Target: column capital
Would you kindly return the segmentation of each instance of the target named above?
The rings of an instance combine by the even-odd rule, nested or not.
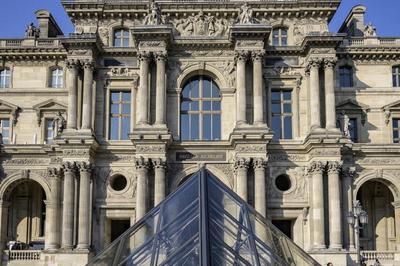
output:
[[[235,61],[239,61],[246,62],[247,60],[249,55],[249,51],[243,50],[237,50],[239,51],[235,51]]]
[[[309,173],[316,174],[322,174],[325,169],[326,165],[326,163],[321,161],[315,161],[311,163],[307,170],[308,170]]]
[[[314,68],[318,68],[322,65],[323,61],[323,59],[321,58],[310,58],[307,63],[307,67],[310,69]]]
[[[93,169],[93,167],[91,163],[89,163],[82,161],[77,163],[77,167],[80,172],[86,172],[91,173]]]
[[[253,161],[253,169],[256,170],[264,170],[267,166],[267,160],[263,158],[254,158]]]
[[[259,50],[255,51],[251,51],[251,58],[253,62],[257,61],[261,61],[263,58],[265,54],[265,51],[263,50]]]
[[[342,162],[334,161],[329,161],[327,164],[327,172],[330,173],[339,173],[341,170],[342,166]]]
[[[63,171],[62,172],[62,168],[52,167],[48,167],[47,169],[47,173],[49,177],[53,178],[60,179]]]
[[[337,59],[335,58],[324,58],[324,68],[327,69],[333,69],[335,66],[337,62]]]
[[[142,62],[143,61],[149,61],[151,56],[151,52],[147,51],[139,51],[138,54],[138,60]]]
[[[79,68],[80,64],[79,60],[78,59],[74,59],[70,58],[71,59],[66,59],[65,61],[66,65],[69,70],[77,70]]]
[[[234,166],[235,170],[246,169],[250,168],[249,167],[250,160],[248,158],[244,158],[243,157],[239,158],[236,158]]]
[[[154,56],[157,62],[165,62],[167,59],[168,55],[166,51],[157,51],[159,52],[154,52]]]
[[[64,162],[62,165],[63,170],[65,173],[70,172],[76,172],[76,163],[74,162]]]
[[[161,169],[165,170],[166,168],[166,160],[165,160],[161,158],[155,158],[157,159],[152,159],[153,167],[156,169]]]
[[[141,157],[135,159],[135,166],[136,170],[148,170],[150,167],[150,163],[148,158],[145,158],[141,156]]]
[[[356,172],[357,174],[356,167],[347,167],[342,169],[342,172],[344,176],[351,179],[352,181],[356,176]]]
[[[89,59],[86,59],[82,61],[82,65],[84,69],[93,70],[94,68],[95,62],[93,60]]]

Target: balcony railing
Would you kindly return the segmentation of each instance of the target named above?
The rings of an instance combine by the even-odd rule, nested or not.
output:
[[[361,251],[361,253],[362,257],[366,259],[368,261],[374,261],[377,259],[380,261],[393,261],[395,257],[395,252],[393,251]]]
[[[28,38],[22,39],[0,39],[0,47],[56,47],[60,46],[60,42],[59,39],[42,39]]]
[[[342,44],[342,46],[348,47],[365,46],[400,46],[400,38],[384,37],[369,37],[365,38],[361,37],[362,38],[355,38],[345,39]]]
[[[41,251],[39,250],[13,250],[9,251],[5,251],[7,254],[8,252],[8,259],[9,261],[14,260],[27,260],[25,261],[34,260],[40,260],[41,256]]]

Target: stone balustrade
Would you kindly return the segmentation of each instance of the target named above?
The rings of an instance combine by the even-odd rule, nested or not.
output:
[[[392,46],[396,46],[400,45],[400,38],[380,37],[371,37],[363,38],[365,37],[362,37],[358,38],[353,38],[345,39],[342,44],[343,47],[365,46],[379,46],[383,45]]]
[[[393,251],[361,251],[361,253],[362,257],[366,259],[368,261],[373,262],[377,259],[380,261],[390,261],[395,259],[395,252]]]
[[[60,47],[61,45],[60,41],[61,40],[52,38],[46,39],[40,39],[29,38],[25,39],[0,39],[0,47]]]
[[[25,261],[32,260],[40,260],[41,258],[41,251],[39,250],[13,250],[9,251],[5,251],[5,252],[8,256],[8,260],[27,260]]]

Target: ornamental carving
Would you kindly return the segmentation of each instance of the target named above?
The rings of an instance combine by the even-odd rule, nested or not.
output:
[[[145,18],[143,24],[146,25],[161,25],[165,24],[165,20],[164,16],[161,15],[161,11],[159,6],[157,2],[152,1],[150,4],[148,14]]]
[[[248,158],[236,158],[234,165],[235,171],[237,171],[241,169],[248,169],[250,161]]]
[[[77,168],[76,165],[76,163],[74,162],[64,162],[62,165],[63,171],[66,172],[75,172]]]
[[[100,27],[98,31],[99,33],[100,38],[103,43],[105,46],[109,46],[110,45],[109,42],[109,31],[107,27]]]
[[[243,152],[248,153],[255,152],[259,152],[263,153],[267,151],[266,146],[267,145],[245,145],[241,146],[237,146],[236,149],[237,152]]]
[[[341,170],[342,166],[342,162],[333,161],[329,161],[327,164],[327,172],[330,173],[339,173]]]
[[[139,153],[146,153],[157,152],[155,153],[165,152],[165,148],[164,145],[137,145],[136,148],[136,152]]]
[[[340,150],[338,149],[328,150],[330,149],[315,149],[310,152],[310,155],[317,156],[331,156],[340,155]]]
[[[39,165],[48,164],[49,161],[46,159],[28,158],[22,158],[20,159],[11,159],[3,161],[3,165],[7,166],[10,165]]]
[[[93,165],[91,163],[83,162],[78,162],[77,165],[78,170],[81,172],[92,172],[93,169]]]
[[[137,170],[144,169],[142,170],[146,169],[149,169],[150,165],[149,159],[147,158],[145,158],[141,156],[138,158],[136,158],[135,163],[135,167]]]
[[[328,25],[327,21],[324,20],[320,18],[316,19],[302,19],[298,21],[297,22],[294,26],[293,29],[293,34],[294,44],[297,45],[301,45],[306,35],[310,35],[314,33],[318,33],[319,34],[323,33],[327,33],[329,32]]]
[[[291,67],[274,67],[272,68],[268,68],[265,70],[265,74],[268,76],[297,76],[302,74],[296,69]]]
[[[161,158],[155,158],[157,159],[152,159],[153,167],[156,169],[164,169],[165,171],[166,167],[166,163],[165,159]]]
[[[176,34],[184,37],[195,36],[215,37],[219,37],[227,35],[227,31],[228,29],[229,23],[226,19],[222,18],[217,18],[214,16],[209,16],[204,14],[201,9],[198,14],[193,16],[190,16],[184,19],[179,19],[173,22],[176,32]]]
[[[270,155],[269,156],[269,160],[272,161],[305,161],[307,160],[307,156],[305,155],[287,154],[272,154]]]
[[[325,171],[326,163],[324,162],[319,161],[315,161],[311,163],[307,170],[308,170],[308,172],[313,174],[316,173],[323,173],[324,169]]]
[[[77,157],[84,156],[89,156],[90,154],[90,150],[86,149],[64,149],[63,151],[63,155],[67,157],[72,157],[79,156]]]
[[[254,158],[253,161],[253,166],[254,170],[258,170],[265,169],[267,166],[267,161],[263,158]]]
[[[209,164],[209,165],[214,167],[222,171],[226,178],[227,178],[231,188],[235,187],[234,186],[234,177],[232,165],[232,164],[227,163],[229,164]]]
[[[253,17],[253,9],[246,3],[245,3],[240,7],[237,24],[254,24],[259,22]]]
[[[107,72],[107,76],[112,77],[131,77],[135,75],[135,72],[131,69],[127,67],[113,67]]]

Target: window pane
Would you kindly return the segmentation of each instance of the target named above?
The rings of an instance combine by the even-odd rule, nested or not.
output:
[[[284,139],[292,139],[292,117],[284,117]]]
[[[204,101],[203,104],[203,110],[208,111],[212,110],[211,109],[211,102],[209,101]]]
[[[221,116],[220,114],[216,114],[214,115],[213,116],[213,140],[220,140],[221,138]]]
[[[198,101],[195,101],[191,102],[191,110],[194,111],[198,111],[199,109],[199,102]]]
[[[114,103],[115,102],[119,101],[120,93],[118,92],[112,92],[111,95],[111,99]]]
[[[283,94],[283,99],[286,100],[291,100],[291,91],[284,91]]]
[[[182,96],[185,98],[190,98],[190,94],[191,88],[190,84],[189,84],[185,86],[182,92]]]
[[[282,111],[285,113],[291,113],[292,112],[291,109],[291,104],[284,104],[283,107],[284,110]]]
[[[117,117],[112,117],[110,123],[110,139],[113,140],[118,140],[119,138],[118,132],[119,124],[119,118]]]
[[[5,127],[9,127],[10,125],[9,119],[2,119],[1,122],[2,125],[0,125],[4,128]]]
[[[5,138],[9,138],[9,129],[7,129],[3,128],[2,132],[2,136]]]
[[[203,98],[211,98],[211,82],[209,80],[205,79],[204,81],[203,79],[203,87],[204,85],[203,92]]]
[[[272,129],[274,132],[275,133],[273,139],[275,140],[279,140],[281,137],[281,123],[280,116],[273,116],[272,119],[272,126],[271,124]]]
[[[123,45],[121,46],[125,47],[129,47],[129,39],[123,39]]]
[[[199,81],[197,80],[193,80],[191,84],[191,97],[194,98],[199,98]]]
[[[280,113],[281,112],[280,105],[281,104],[272,104],[272,112],[275,113]]]
[[[125,101],[130,102],[131,98],[131,93],[129,92],[122,92],[122,100]]]
[[[393,132],[393,138],[395,139],[399,138],[399,131],[395,130]]]
[[[130,104],[123,104],[122,107],[122,114],[130,114],[131,112]]]
[[[211,115],[209,114],[207,114],[203,116],[203,139],[207,140],[211,140],[212,139],[211,132],[212,127],[211,124]]]
[[[111,107],[111,114],[118,114],[119,112],[119,105],[117,104],[112,104]]]
[[[189,110],[189,106],[191,104],[187,101],[183,101],[181,104],[181,111],[188,111]]]
[[[190,136],[192,140],[198,140],[199,138],[199,116],[198,114],[194,114],[192,115],[191,116],[191,136]]]
[[[181,140],[188,140],[190,139],[189,132],[189,115],[187,114],[182,114],[181,117]]]
[[[212,92],[212,97],[215,98],[219,98],[220,96],[219,90],[215,83],[213,81]]]
[[[212,106],[213,104],[213,108],[211,108],[215,111],[220,111],[221,109],[221,102],[219,101],[213,101]]]
[[[122,123],[121,128],[121,135],[122,133],[121,139],[123,140],[127,140],[129,139],[128,135],[130,132],[130,117],[123,117],[121,123]]]
[[[271,96],[272,100],[276,101],[280,101],[280,92],[274,91],[271,93]]]
[[[287,38],[286,37],[282,37],[281,40],[281,45],[283,46],[287,46]]]
[[[398,128],[399,123],[399,119],[393,119],[393,128]]]

